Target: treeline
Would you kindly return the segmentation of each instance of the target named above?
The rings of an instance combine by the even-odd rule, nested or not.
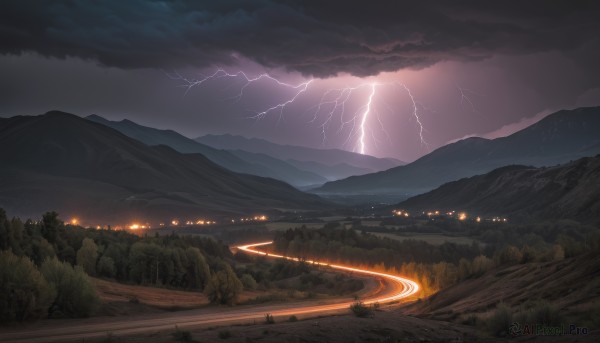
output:
[[[447,243],[436,246],[423,241],[409,240],[399,241],[380,237],[366,232],[358,233],[353,229],[344,229],[331,223],[320,229],[308,229],[304,227],[293,229],[278,233],[274,240],[274,251],[307,259],[314,259],[351,264],[389,272],[413,278],[421,285],[422,295],[427,295],[452,285],[461,280],[482,275],[487,271],[499,265],[560,260],[568,256],[599,248],[600,239],[591,239],[578,243],[577,236],[566,236],[567,229],[557,230],[551,227],[552,234],[543,235],[551,241],[542,240],[526,237],[517,245],[501,239],[496,242],[490,242],[484,246],[475,243],[470,245]],[[502,234],[514,239],[511,229]],[[538,243],[529,245],[525,242]],[[515,232],[520,232],[518,227]]]
[[[384,238],[365,232],[357,233],[356,229],[344,229],[334,223],[329,223],[321,229],[309,229],[305,227],[290,229],[277,235],[274,240],[274,250],[290,256],[295,256],[305,259],[315,259],[349,264],[406,276],[415,279],[421,286],[421,295],[424,296],[451,285],[461,278],[465,278],[472,268],[460,269],[458,264],[467,262],[480,268],[489,268],[491,262],[486,256],[481,256],[481,249],[477,244],[467,245],[448,243],[436,246],[420,240],[405,240],[401,241]]]
[[[523,224],[518,225],[491,223],[471,223],[467,225],[468,234],[486,244],[486,253],[491,255],[508,246],[513,246],[521,250],[525,249],[527,254],[534,254],[536,259],[544,259],[550,250],[560,247],[564,252],[565,257],[572,257],[588,252],[600,251],[600,229],[595,226],[583,224],[570,220],[556,220],[558,221]]]
[[[90,229],[64,224],[55,212],[45,213],[40,221],[27,220],[23,222],[18,218],[8,219],[4,210],[0,208],[0,245],[2,264],[8,266],[15,263],[19,268],[0,268],[1,286],[0,302],[2,315],[1,320],[23,320],[34,317],[55,316],[78,317],[91,315],[96,307],[97,300],[93,286],[88,276],[111,278],[121,282],[190,290],[205,291],[211,302],[227,304],[234,303],[242,289],[241,282],[230,266],[232,256],[227,246],[206,237],[180,237],[174,234],[163,236],[138,236],[125,231],[101,230]],[[91,304],[86,309],[79,309],[67,302]],[[72,288],[85,290],[79,299],[72,294]],[[41,310],[47,305],[47,298],[52,300],[45,312]]]
[[[372,265],[383,263],[387,268],[410,262],[427,263],[447,262],[456,263],[462,258],[473,258],[481,253],[481,249],[478,244],[468,245],[458,244],[447,242],[439,246],[433,245],[421,240],[395,240],[388,238],[382,238],[365,232],[359,233],[354,229],[343,229],[337,223],[325,225],[322,229],[308,229],[304,226],[278,233],[274,239],[274,246],[277,251],[286,251],[289,255],[304,258],[315,258],[356,263],[367,263]]]

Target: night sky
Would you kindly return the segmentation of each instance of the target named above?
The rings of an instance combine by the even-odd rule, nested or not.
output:
[[[0,6],[0,116],[33,115],[56,109],[82,115],[96,114],[115,120],[126,118],[148,126],[173,129],[191,138],[206,134],[228,133],[262,138],[279,143],[350,150],[411,161],[448,142],[474,135],[494,138],[514,132],[560,109],[600,105],[600,1],[362,1],[215,1],[114,1],[3,1]],[[216,76],[188,89],[189,81],[212,76]]]

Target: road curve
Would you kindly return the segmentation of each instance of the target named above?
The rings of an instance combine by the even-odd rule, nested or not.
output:
[[[109,332],[113,337],[171,330],[176,326],[182,329],[187,327],[212,326],[263,322],[265,313],[270,313],[276,318],[286,318],[292,315],[307,317],[312,316],[338,313],[342,310],[347,310],[353,301],[327,302],[317,300],[292,303],[284,303],[246,307],[222,308],[207,308],[163,314],[151,315],[144,315],[135,317],[72,319],[68,320],[44,321],[43,325],[30,324],[12,329],[0,328],[0,342],[8,343],[13,342],[80,342],[87,338],[95,338],[106,337]],[[364,303],[369,304],[377,302],[384,303],[401,300],[414,294],[419,290],[418,284],[411,280],[394,275],[316,261],[305,261],[317,265],[326,266],[336,269],[371,276],[388,281],[388,286],[383,291],[363,299]],[[236,248],[248,253],[297,261],[297,258],[265,253],[254,248],[271,244],[271,241],[240,246]]]
[[[392,285],[397,285],[391,295],[383,294],[364,300],[365,305],[377,302],[381,304],[401,300],[417,293],[419,289],[419,285],[415,282],[409,279],[394,275],[335,264],[331,264],[323,262],[311,260],[304,260],[305,263],[329,267],[331,268],[350,272],[363,274],[383,278],[391,282]],[[240,246],[237,247],[237,248],[248,253],[265,256],[290,260],[300,262],[298,258],[275,254],[267,253],[254,248],[271,244],[272,244],[272,240],[267,242],[256,243]],[[350,304],[345,302],[345,303],[337,304],[342,308],[347,308]]]

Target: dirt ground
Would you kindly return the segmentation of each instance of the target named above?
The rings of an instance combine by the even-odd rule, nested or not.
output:
[[[95,315],[100,316],[106,315],[110,316],[155,313],[166,311],[188,310],[205,306],[209,304],[207,297],[201,292],[174,290],[134,285],[130,285],[94,278],[92,279],[102,303],[100,310]],[[244,302],[257,297],[266,292],[250,291],[245,290],[240,294],[239,301]]]
[[[187,342],[229,342],[233,343],[262,342],[268,343],[325,342],[342,342],[346,343],[359,342],[490,342],[489,337],[482,337],[471,327],[401,315],[396,311],[381,310],[375,312],[373,316],[368,318],[359,318],[349,314],[345,315],[309,319],[292,322],[287,319],[276,320],[275,324],[258,323],[254,325],[246,325],[210,328],[186,328],[181,330],[178,337],[175,326],[171,332],[159,332],[151,333],[140,336],[110,336],[93,342],[100,342],[105,341],[129,343],[172,342],[187,341],[180,338],[184,335],[189,335]]]

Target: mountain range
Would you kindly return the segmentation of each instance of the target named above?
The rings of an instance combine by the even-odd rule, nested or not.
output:
[[[46,210],[56,210],[65,215],[75,215],[85,219],[87,223],[121,223],[133,220],[155,221],[181,217],[187,217],[267,213],[282,209],[288,210],[326,208],[332,206],[317,196],[304,193],[281,181],[244,174],[235,173],[217,165],[199,153],[184,154],[164,145],[149,146],[107,126],[66,113],[54,111],[38,116],[17,116],[0,120],[0,152],[2,159],[0,166],[0,206],[9,212],[25,218],[38,216]]]
[[[265,154],[285,161],[297,167],[323,176],[330,180],[335,180],[353,175],[361,175],[386,170],[406,163],[390,158],[379,158],[338,149],[318,149],[289,145],[282,145],[256,138],[248,138],[240,136],[226,134],[224,135],[207,135],[196,138],[197,142],[219,149],[236,150]]]
[[[593,155],[600,153],[600,107],[591,107],[557,112],[528,127],[509,136],[490,140],[476,137],[466,139],[444,146],[409,164],[370,174],[359,176],[354,176],[341,180],[330,182],[312,191],[318,194],[395,194],[418,194],[426,192],[448,182],[471,176],[485,173],[502,166],[517,164],[536,166],[550,166]]]
[[[583,222],[600,223],[600,155],[583,158],[558,166],[537,168],[533,167],[516,165],[503,167],[488,173],[447,183],[432,191],[411,198],[397,205],[401,208],[420,211],[433,209],[448,210],[466,210],[478,215],[490,216],[501,215],[519,221],[535,219],[542,220],[568,218]]]
[[[172,130],[162,130],[140,125],[127,119],[119,121],[111,121],[96,115],[89,115],[86,119],[108,126],[128,136],[151,146],[166,145],[182,153],[200,153],[218,165],[235,172],[274,178],[298,187],[310,185],[319,185],[331,180],[312,172],[303,170],[276,158],[263,154],[251,154],[240,150],[228,151],[211,147],[188,138]]]

